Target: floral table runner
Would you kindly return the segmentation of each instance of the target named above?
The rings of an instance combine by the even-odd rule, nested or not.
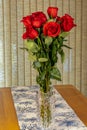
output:
[[[38,109],[38,94],[39,88],[36,86],[30,86],[28,87],[12,87],[11,90],[15,107],[18,119],[20,130],[43,130],[40,126],[39,122]],[[49,130],[87,130],[87,128],[82,122],[72,109],[66,102],[60,94],[54,89],[55,95],[55,122],[53,126],[54,127],[49,128]]]

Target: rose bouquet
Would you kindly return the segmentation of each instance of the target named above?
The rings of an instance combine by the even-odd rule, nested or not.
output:
[[[32,60],[33,60],[33,68],[35,68],[37,70],[38,74],[36,78],[36,80],[40,87],[41,93],[42,91],[45,95],[43,99],[42,98],[41,113],[42,119],[44,123],[44,125],[47,121],[49,126],[51,116],[50,104],[49,100],[46,96],[46,93],[47,93],[50,91],[51,79],[55,79],[61,81],[61,75],[60,71],[57,66],[58,58],[60,55],[62,64],[64,61],[65,54],[63,49],[64,47],[69,48],[71,48],[65,44],[64,45],[64,41],[66,41],[66,37],[71,29],[77,25],[75,23],[74,25],[74,20],[70,15],[66,14],[65,15],[61,17],[57,15],[58,9],[57,7],[49,7],[47,10],[48,15],[48,19],[47,17],[44,13],[40,11],[32,13],[33,14],[23,17],[24,18],[20,21],[23,22],[25,28],[25,32],[22,37],[25,41],[25,45],[23,49],[26,49],[29,55],[29,59]],[[45,117],[47,114],[47,120]],[[46,100],[47,98],[48,100]],[[45,112],[44,110],[45,108]]]
[[[26,49],[29,54],[29,59],[32,59],[33,61],[33,66],[38,72],[38,76],[37,74],[36,80],[42,90],[42,91],[46,92],[49,90],[49,86],[51,83],[50,79],[62,80],[61,79],[61,74],[59,70],[56,65],[56,64],[58,60],[58,57],[60,54],[62,63],[64,62],[65,53],[64,52],[63,47],[71,48],[63,43],[67,40],[65,39],[71,29],[77,25],[75,23],[74,25],[74,20],[70,15],[66,14],[64,16],[60,17],[57,15],[58,9],[57,7],[49,7],[47,10],[47,11],[49,18],[47,19],[46,15],[42,12],[41,11],[35,12],[30,15],[23,17],[24,18],[20,21],[24,24],[26,30],[22,37],[25,41],[25,45],[24,49]]]

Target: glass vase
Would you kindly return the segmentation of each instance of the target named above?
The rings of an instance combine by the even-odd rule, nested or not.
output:
[[[52,130],[52,129],[54,122],[54,113],[55,109],[54,100],[54,95],[52,87],[51,86],[48,92],[46,92],[46,93],[40,90],[39,95],[39,116],[40,122],[41,130]]]

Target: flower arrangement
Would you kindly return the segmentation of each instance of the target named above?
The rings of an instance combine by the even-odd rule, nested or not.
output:
[[[76,26],[76,24],[74,24],[74,20],[69,14],[65,14],[65,15],[61,17],[57,15],[58,11],[58,8],[56,7],[48,7],[47,11],[48,15],[48,19],[47,16],[41,11],[35,12],[30,15],[23,17],[23,19],[21,21],[24,25],[26,31],[24,33],[22,37],[25,41],[25,45],[24,49],[29,53],[29,59],[32,60],[33,60],[33,68],[35,68],[38,72],[38,74],[36,78],[37,83],[39,84],[41,89],[44,93],[48,92],[50,88],[49,87],[51,83],[51,79],[55,79],[61,81],[61,75],[60,71],[57,67],[56,65],[58,61],[58,56],[62,57],[61,58],[61,61],[63,64],[65,55],[63,48],[63,47],[70,48],[70,47],[65,44],[64,43],[66,37],[69,33],[72,28]]]
[[[47,11],[48,15],[48,19],[47,16],[41,11],[35,12],[30,15],[23,17],[23,19],[21,21],[24,25],[26,31],[24,33],[22,37],[25,41],[25,45],[23,49],[24,49],[28,52],[29,56],[29,59],[33,61],[33,68],[35,68],[38,72],[38,76],[37,74],[36,80],[40,87],[41,92],[40,95],[39,101],[40,119],[41,123],[43,127],[49,127],[52,121],[52,110],[51,110],[53,103],[52,97],[51,88],[51,79],[55,79],[61,81],[61,75],[60,71],[57,66],[58,58],[60,55],[61,59],[62,64],[63,63],[65,58],[64,47],[71,49],[70,48],[70,47],[63,43],[66,41],[66,37],[69,33],[72,28],[76,26],[76,24],[74,24],[74,19],[68,14],[63,15],[65,16],[60,17],[57,15],[58,11],[58,8],[56,7],[48,7]]]

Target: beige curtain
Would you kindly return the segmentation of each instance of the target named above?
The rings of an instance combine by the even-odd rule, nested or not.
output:
[[[0,87],[2,87],[7,86],[5,87],[14,86],[28,85],[36,84],[35,78],[36,74],[35,70],[33,69],[32,68],[32,63],[28,61],[28,57],[27,52],[24,51],[19,48],[24,46],[23,45],[23,41],[21,37],[23,33],[23,26],[20,22],[20,21],[24,15],[25,16],[35,11],[40,10],[44,11],[46,13],[48,6],[57,6],[59,9],[58,13],[60,16],[66,14],[64,13],[69,13],[73,18],[74,16],[77,27],[72,30],[68,38],[68,40],[67,44],[71,46],[73,50],[68,50],[68,52],[65,48],[66,58],[66,59],[63,65],[61,63],[59,58],[58,66],[61,71],[62,75],[62,82],[59,82],[53,81],[53,84],[70,84],[74,85],[78,89],[85,95],[87,95],[87,41],[87,0],[0,0]]]

